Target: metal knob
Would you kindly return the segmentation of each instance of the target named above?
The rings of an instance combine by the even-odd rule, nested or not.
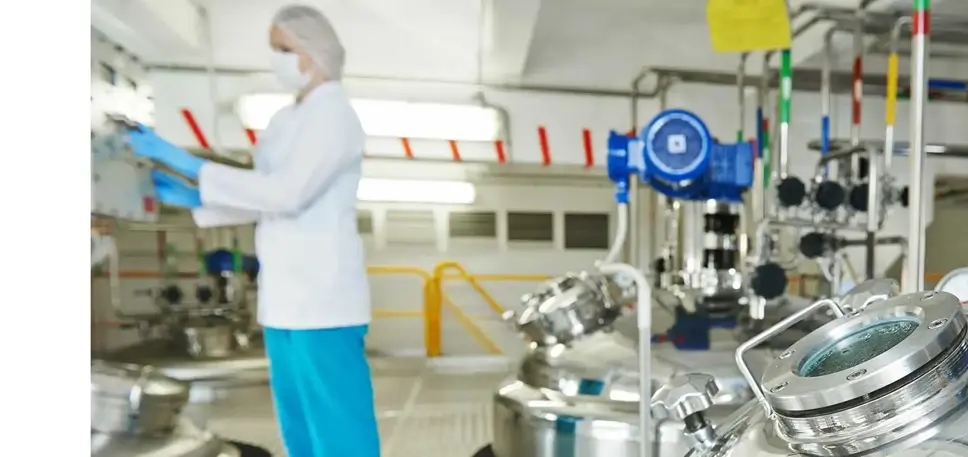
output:
[[[899,295],[899,285],[892,279],[883,278],[864,281],[855,287],[843,297],[840,304],[842,309],[861,310],[872,303],[894,297]]]
[[[669,382],[658,389],[653,396],[651,402],[652,415],[658,419],[670,419],[678,421],[685,421],[687,417],[706,411],[714,405],[713,399],[720,392],[714,377],[709,375],[694,373],[674,376]]]

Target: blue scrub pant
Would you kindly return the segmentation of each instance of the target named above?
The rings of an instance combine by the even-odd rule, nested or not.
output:
[[[291,330],[264,328],[264,335],[269,364],[270,379],[276,411],[288,457],[380,457],[380,448],[371,377],[365,353],[364,341],[368,325],[349,327],[312,330]]]

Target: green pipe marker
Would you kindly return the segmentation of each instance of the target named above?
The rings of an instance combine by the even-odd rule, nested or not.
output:
[[[792,85],[792,74],[791,53],[789,49],[782,50],[781,57],[780,92],[780,101],[781,107],[780,120],[781,124],[785,123],[789,126],[791,111]]]
[[[770,135],[768,129],[763,132],[763,140],[764,144],[763,149],[762,165],[763,169],[763,182],[764,188],[768,188],[770,186],[771,178],[771,160]]]
[[[197,236],[195,245],[196,249],[196,253],[198,264],[198,276],[202,278],[207,276],[207,269],[205,259],[205,255],[203,238],[201,236]]]
[[[169,278],[177,276],[178,269],[177,260],[177,250],[174,244],[170,242],[166,242],[164,245],[164,276]]]

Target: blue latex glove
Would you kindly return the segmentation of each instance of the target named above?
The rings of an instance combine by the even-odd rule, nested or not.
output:
[[[158,170],[153,170],[152,175],[158,200],[163,204],[187,208],[197,208],[202,206],[199,189],[189,186],[168,173]]]
[[[137,129],[129,130],[128,142],[136,156],[152,159],[163,163],[172,169],[192,179],[197,179],[199,170],[206,161],[162,139],[152,130],[145,126],[139,124]]]

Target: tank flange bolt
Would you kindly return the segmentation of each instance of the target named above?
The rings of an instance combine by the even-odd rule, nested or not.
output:
[[[928,300],[932,298],[936,295],[936,292],[932,291],[930,291],[923,294],[920,300],[923,301]]]
[[[929,325],[928,329],[936,329],[942,326],[946,323],[947,323],[948,319],[944,318],[940,319],[939,319],[932,321]]]
[[[847,376],[847,380],[852,381],[857,379],[867,374],[867,370],[865,369],[861,369]]]
[[[771,393],[775,393],[780,391],[789,385],[788,384],[787,382],[783,382],[772,388],[770,390]]]
[[[779,359],[784,359],[788,358],[794,354],[795,352],[796,351],[791,349],[786,351],[779,356]]]

